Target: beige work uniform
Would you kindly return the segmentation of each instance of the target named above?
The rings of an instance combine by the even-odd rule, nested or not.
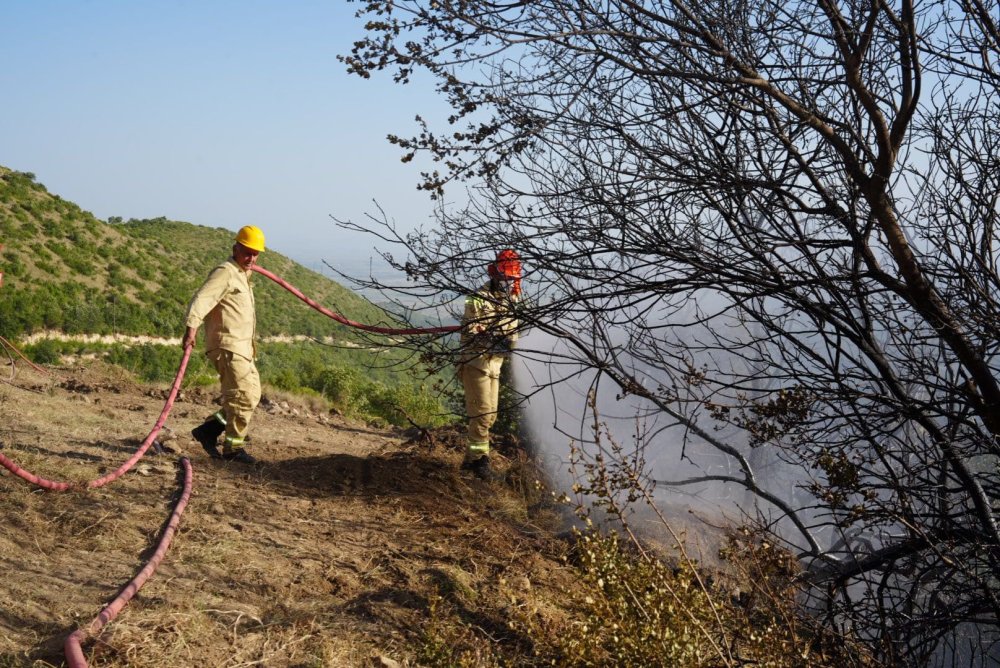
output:
[[[495,348],[495,338],[506,336],[511,344],[517,340],[517,321],[511,314],[512,297],[502,292],[491,292],[488,283],[476,292],[467,296],[460,334],[461,350],[458,372],[464,388],[466,411],[468,419],[466,461],[474,460],[489,453],[489,432],[497,417],[499,397],[499,381],[502,365],[508,353]]]
[[[205,355],[213,362],[220,378],[222,393],[222,410],[216,416],[226,427],[225,451],[237,451],[243,446],[253,412],[260,400],[261,392],[259,376],[254,363],[255,353],[255,301],[249,278],[250,272],[242,270],[232,258],[213,269],[204,283],[191,300],[186,317],[186,327],[198,328],[205,321]]]

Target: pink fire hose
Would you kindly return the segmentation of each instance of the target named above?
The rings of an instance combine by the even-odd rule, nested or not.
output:
[[[46,375],[50,375],[49,371],[35,364],[24,355],[20,350],[4,337],[0,336],[0,343],[9,350],[11,350],[16,353],[19,357],[37,371]]]
[[[193,348],[189,345],[185,350],[172,386],[159,418],[139,448],[129,459],[113,472],[100,478],[84,483],[76,483],[47,480],[24,469],[2,454],[0,454],[0,464],[15,475],[39,487],[55,491],[65,491],[75,487],[96,488],[101,487],[115,480],[132,468],[146,452],[164,425],[176,398]]]
[[[65,640],[64,649],[70,668],[86,668],[87,664],[82,649],[82,642],[97,635],[106,624],[113,620],[152,574],[164,556],[176,532],[180,518],[190,498],[193,476],[191,464],[187,458],[180,458],[185,474],[183,492],[171,516],[152,557],[134,579],[127,584],[116,598],[86,627],[77,630]],[[141,459],[163,427],[175,401],[192,352],[192,346],[186,346],[178,370],[160,415],[153,428],[136,452],[114,472],[100,478],[84,483],[64,482],[47,480],[24,469],[0,453],[0,464],[15,475],[36,486],[55,491],[64,491],[77,488],[95,488],[103,486],[119,478]],[[382,334],[427,334],[452,332],[458,330],[459,326],[449,326],[426,328],[390,328],[367,325],[350,320],[325,308],[306,296],[296,288],[274,274],[254,265],[254,270],[276,282],[311,307],[336,321],[351,327]]]
[[[164,556],[177,530],[181,516],[189,500],[192,491],[193,473],[190,461],[186,457],[180,459],[184,472],[184,476],[182,493],[161,536],[158,544],[151,558],[141,570],[101,612],[85,627],[79,629],[68,636],[64,643],[64,650],[69,668],[87,668],[87,663],[81,646],[84,641],[97,635],[106,624],[113,620],[154,572]]]
[[[270,279],[290,292],[312,308],[336,321],[354,328],[376,333],[401,335],[420,334],[447,333],[459,330],[460,326],[447,326],[424,328],[389,328],[363,324],[348,319],[341,315],[327,309],[306,296],[296,288],[271,272],[254,264],[252,270]]]
[[[158,420],[137,451],[115,471],[103,477],[83,483],[47,480],[24,469],[0,452],[0,464],[15,475],[36,486],[55,491],[65,491],[76,487],[87,488],[101,487],[115,480],[132,468],[143,456],[155,439],[164,425],[178,393],[190,356],[192,348],[188,346],[185,350],[168,397]],[[334,320],[351,327],[375,333],[401,335],[447,333],[457,331],[460,326],[447,326],[424,328],[393,328],[368,325],[353,321],[324,307],[303,294],[302,292],[273,273],[254,264],[252,269],[280,285],[312,308]]]

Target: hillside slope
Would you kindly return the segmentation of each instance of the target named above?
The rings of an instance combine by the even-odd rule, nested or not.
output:
[[[229,255],[234,231],[198,226],[163,218],[105,223],[76,205],[48,192],[33,176],[0,166],[0,242],[5,246],[0,255],[0,267],[5,272],[8,289],[0,290],[0,335],[11,338],[42,329],[79,333],[177,336],[182,329],[181,319],[188,300],[210,269]],[[369,323],[385,322],[384,312],[353,292],[270,249],[260,257],[260,264],[286,279],[319,302],[351,318]],[[258,318],[261,336],[285,334],[329,335],[339,328],[339,336],[352,335],[323,316],[305,308],[279,286],[257,276]]]
[[[173,544],[159,570],[96,642],[85,646],[91,666],[350,666],[431,663],[443,639],[435,628],[474,628],[501,647],[525,647],[529,640],[507,626],[513,611],[527,601],[554,617],[573,580],[562,559],[563,543],[538,526],[526,509],[532,495],[515,460],[503,460],[509,475],[507,483],[485,483],[458,472],[459,450],[407,442],[400,432],[379,430],[315,411],[306,403],[284,405],[268,397],[254,422],[252,449],[268,463],[258,469],[209,460],[187,432],[214,408],[209,391],[184,390],[167,425],[178,437],[165,443],[170,452],[148,455],[122,479],[97,490],[44,494],[0,468],[0,493],[5,526],[0,539],[0,667],[61,665],[65,635],[92,619],[144,563],[179,492],[179,457],[190,457],[194,470],[194,491]],[[140,385],[120,369],[98,363],[55,370],[49,378],[21,366],[13,384],[0,385],[0,441],[3,453],[39,474],[53,479],[88,480],[116,467],[134,451],[161,409],[164,388]],[[471,636],[448,649],[474,656],[485,641]]]
[[[375,375],[399,368],[383,359],[348,368],[353,362],[276,342],[263,346],[261,365],[265,395],[251,427],[251,452],[265,462],[259,468],[209,460],[189,432],[216,408],[214,375],[193,359],[161,453],[149,452],[130,473],[105,488],[45,493],[0,468],[0,570],[0,668],[63,666],[63,641],[73,630],[86,626],[147,561],[178,495],[180,459],[194,462],[194,493],[166,559],[135,599],[86,649],[90,666],[420,666],[669,665],[871,666],[848,642],[819,632],[794,604],[794,560],[786,551],[748,536],[726,550],[739,578],[715,569],[699,575],[704,556],[676,560],[669,544],[707,531],[681,506],[633,521],[668,529],[669,543],[581,534],[574,546],[563,538],[567,509],[536,483],[540,477],[514,437],[493,443],[502,481],[485,482],[459,471],[463,439],[454,428],[415,432],[425,440],[411,441],[404,432],[372,425],[408,424],[417,409],[426,417],[412,424],[449,424],[432,387],[401,388],[402,373],[385,386],[372,384]],[[0,168],[0,232],[7,247],[0,259],[11,280],[0,292],[0,334],[18,336],[45,328],[77,333],[177,336],[186,299],[231,243],[231,233],[165,220],[103,223],[35,183],[33,177]],[[48,361],[66,365],[45,374],[0,357],[0,451],[40,477],[84,483],[114,470],[132,455],[155,421],[167,393],[162,381],[181,357],[177,345],[116,345],[100,360],[83,353],[47,356]],[[269,251],[264,264],[321,301],[355,319],[378,322],[381,312],[343,288]],[[260,335],[329,333],[330,323],[258,279]],[[634,476],[584,465],[589,493],[607,503]],[[341,411],[360,397],[383,412]],[[344,344],[335,351],[379,357],[383,352]],[[721,537],[703,542],[718,556]],[[305,396],[282,393],[307,388]]]
[[[97,490],[45,494],[0,467],[0,511],[6,522],[0,540],[0,667],[62,665],[64,637],[91,619],[144,564],[178,495],[180,456],[194,461],[195,491],[161,570],[87,651],[92,666],[367,666],[373,656],[408,664],[433,658],[443,638],[434,628],[473,628],[519,651],[531,642],[507,627],[512,591],[556,599],[571,581],[559,557],[563,544],[535,525],[527,510],[539,494],[525,482],[517,457],[507,461],[508,484],[488,484],[458,472],[461,448],[412,444],[400,433],[344,418],[324,400],[296,398],[268,387],[253,423],[251,449],[267,465],[253,469],[207,459],[189,431],[216,408],[213,386],[186,385],[166,427],[174,437],[159,456],[150,451],[124,478]],[[0,294],[0,335],[21,339],[38,332],[176,337],[187,300],[212,266],[227,255],[233,232],[162,219],[106,223],[46,190],[31,175],[0,168],[0,266],[7,276]],[[129,457],[155,422],[166,393],[163,384],[144,384],[120,367],[72,355],[73,363],[44,375],[4,358],[0,388],[0,452],[36,474],[55,480],[87,481],[113,470]],[[306,308],[276,285],[256,276],[259,333],[348,337],[351,332]],[[384,312],[348,290],[270,250],[260,262],[320,302],[358,321],[385,322]],[[471,634],[463,651],[474,657],[487,642]],[[284,353],[272,344],[262,365]],[[157,355],[171,356],[180,350],[166,345]]]

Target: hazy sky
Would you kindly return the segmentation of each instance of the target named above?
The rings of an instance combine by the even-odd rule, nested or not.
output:
[[[378,202],[402,227],[428,223],[432,207],[425,193],[415,191],[420,166],[399,163],[400,151],[385,140],[387,133],[411,134],[416,113],[431,118],[445,111],[429,85],[398,87],[386,76],[366,81],[348,74],[338,60],[364,32],[354,15],[358,5],[347,1],[187,0],[0,0],[0,165],[33,173],[48,189],[102,218],[167,218],[235,230],[244,223],[263,227],[270,246],[314,268],[323,259],[337,264],[367,259],[376,240],[349,235],[335,226],[329,217],[360,219]]]

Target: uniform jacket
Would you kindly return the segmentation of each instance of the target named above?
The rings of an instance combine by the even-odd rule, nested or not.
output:
[[[498,339],[506,337],[508,343],[512,345],[516,342],[518,322],[512,312],[512,297],[504,293],[491,292],[489,282],[474,293],[467,296],[460,330],[461,354],[459,364],[480,369],[493,377],[499,377],[501,366],[509,351],[498,345]]]
[[[213,269],[204,283],[194,295],[188,307],[185,325],[196,328],[204,321],[206,326],[205,348],[207,352],[220,349],[227,350],[251,360],[255,357],[255,302],[248,271],[242,269],[231,258]]]

